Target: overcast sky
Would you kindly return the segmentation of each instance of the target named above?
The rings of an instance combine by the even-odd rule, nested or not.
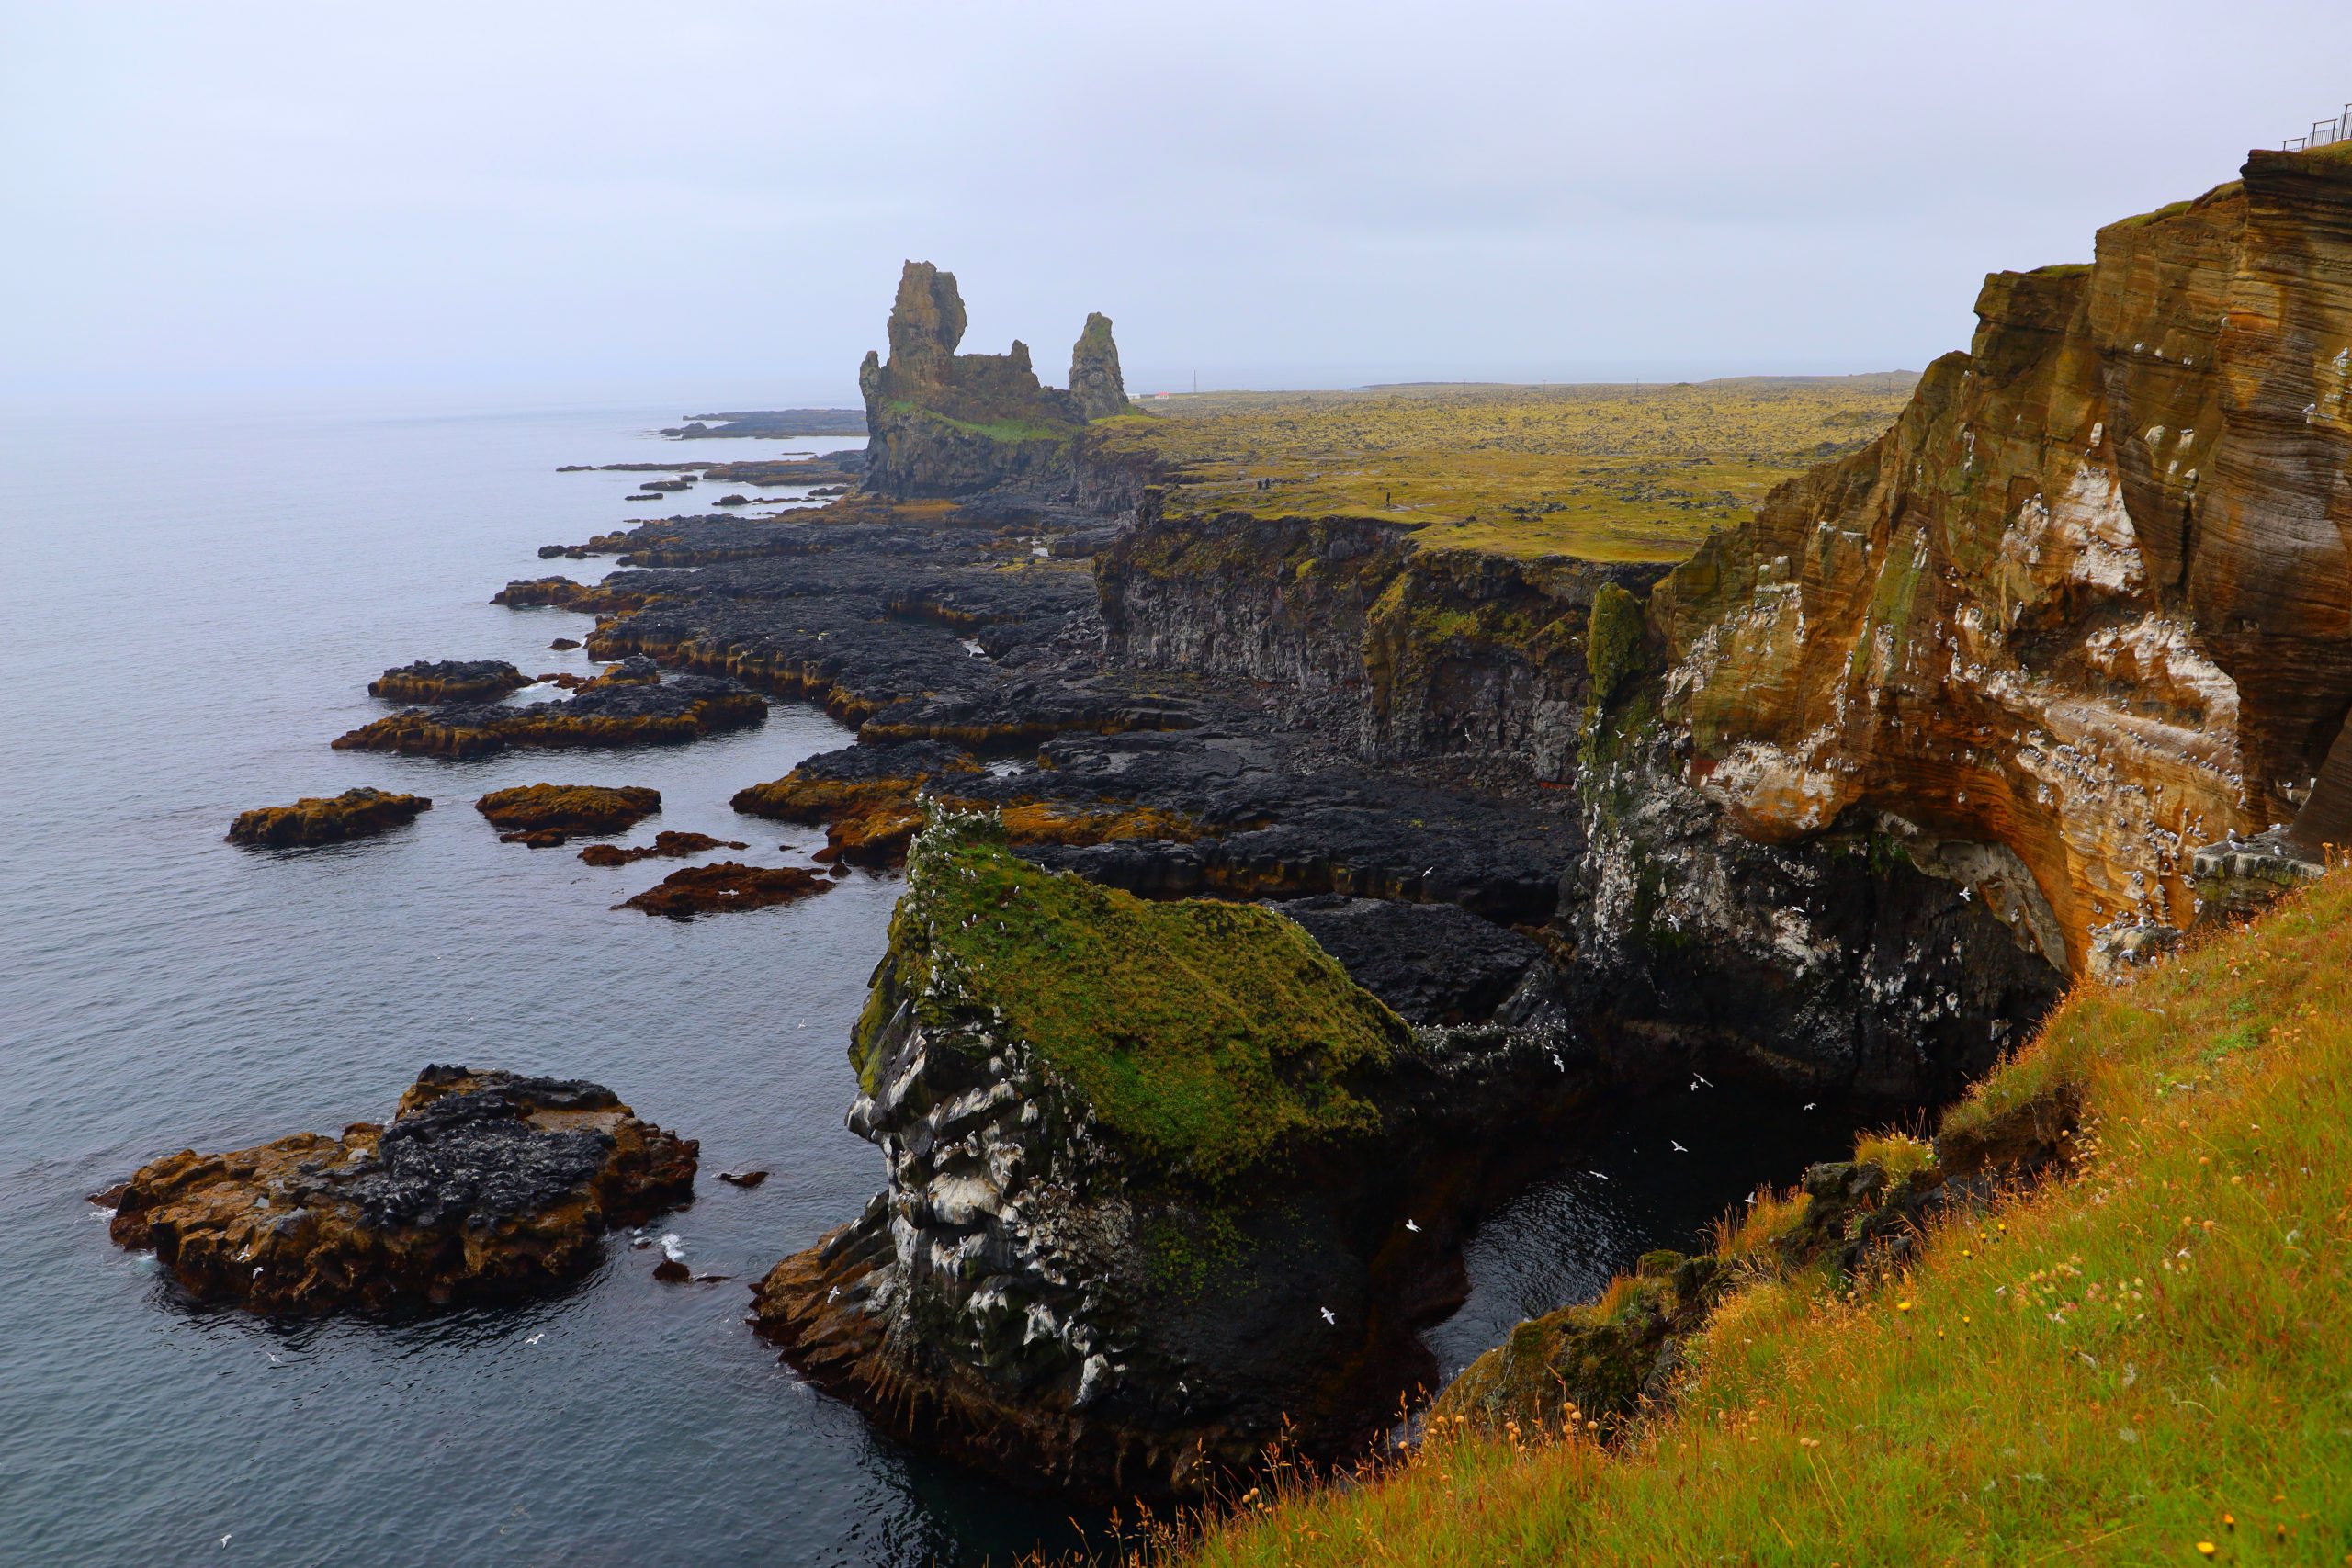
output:
[[[2095,226],[2230,179],[2243,157],[2352,100],[2352,6],[2143,3],[1599,4],[942,4],[461,5],[0,0],[0,395],[17,404],[371,397],[421,407],[532,400],[758,404],[854,401],[856,359],[877,344],[900,260],[927,257],[959,276],[978,350],[1023,337],[1056,380],[1087,309],[1113,315],[1133,388],[1351,384],[1385,378],[1575,379],[1914,367],[1966,340],[1984,272],[2088,256]]]

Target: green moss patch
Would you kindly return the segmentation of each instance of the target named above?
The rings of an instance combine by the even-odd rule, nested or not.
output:
[[[1381,1115],[1359,1090],[1410,1037],[1402,1020],[1360,987],[1296,923],[1257,906],[1201,900],[1157,903],[1029,864],[1011,853],[989,818],[939,817],[917,841],[909,863],[910,892],[893,920],[893,950],[939,983],[924,1004],[945,1024],[974,1010],[996,1010],[1001,1032],[1023,1043],[1088,1105],[1099,1130],[1154,1170],[1216,1186],[1307,1145],[1344,1142],[1378,1133]]]

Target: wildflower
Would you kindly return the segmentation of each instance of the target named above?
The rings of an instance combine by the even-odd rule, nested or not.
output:
[[[1900,1313],[1907,1313],[1912,1310],[1912,1302],[1905,1300],[1897,1303],[1896,1310]]]

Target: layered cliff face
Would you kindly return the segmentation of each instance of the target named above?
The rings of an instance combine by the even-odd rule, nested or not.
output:
[[[1938,361],[1898,424],[1871,447],[1777,491],[1751,526],[1714,537],[1657,590],[1651,619],[1671,659],[1664,709],[1690,731],[1687,779],[1757,840],[1786,843],[1875,813],[1901,818],[1939,841],[1993,846],[2022,863],[2016,919],[2070,968],[2089,967],[2103,940],[2143,925],[2183,926],[2195,915],[2188,850],[2230,833],[2290,823],[2303,844],[2343,839],[2352,814],[2352,760],[2332,759],[2352,696],[2352,161],[2256,152],[2240,185],[2100,231],[2095,264],[1989,278],[1973,350]]]
[[[1290,920],[1250,904],[1147,902],[1018,861],[989,819],[936,813],[910,853],[908,886],[852,1051],[860,1089],[849,1124],[885,1151],[889,1183],[860,1218],[778,1265],[759,1288],[759,1323],[798,1365],[901,1437],[1018,1483],[1110,1499],[1192,1490],[1287,1432],[1309,1452],[1340,1453],[1377,1429],[1431,1366],[1412,1328],[1459,1298],[1458,1238],[1486,1172],[1515,1156],[1510,1136],[1573,1110],[1608,1076],[1607,1065],[1553,1032],[1410,1030]]]
[[[1664,567],[1596,563],[1558,557],[1526,561],[1474,551],[1416,547],[1407,525],[1369,518],[1266,519],[1224,513],[1152,520],[1125,535],[1097,564],[1110,649],[1124,659],[1287,685],[1314,697],[1356,756],[1377,761],[1446,760],[1498,781],[1558,783],[1572,777],[1589,683],[1586,633],[1595,595],[1608,583],[1645,592]]]
[[[907,262],[888,326],[888,359],[869,352],[859,372],[870,437],[865,483],[869,490],[892,498],[964,496],[1011,481],[1066,476],[1071,465],[1071,445],[1088,420],[1125,411],[1126,403],[1109,319],[1093,313],[1073,352],[1071,390],[1046,388],[1038,381],[1027,346],[1016,340],[1007,355],[959,354],[967,318],[954,276],[929,263]]]

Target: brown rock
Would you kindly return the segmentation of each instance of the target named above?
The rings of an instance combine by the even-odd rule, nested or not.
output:
[[[1899,423],[1872,446],[1776,490],[1750,525],[1714,537],[1657,590],[1650,622],[1675,663],[1666,681],[1692,732],[1690,776],[1751,836],[1781,842],[1881,812],[1925,829],[1930,838],[2013,854],[2023,874],[1981,888],[2062,967],[2088,968],[2098,929],[2192,922],[2191,849],[2279,823],[2305,858],[2352,836],[2352,742],[2342,739],[2352,693],[2352,155],[2252,153],[2242,183],[2099,231],[2094,264],[1989,277],[1973,348],[1931,366]]]
[[[741,863],[728,862],[677,870],[659,885],[616,906],[681,919],[699,914],[756,908],[793,901],[830,890],[831,884],[804,868],[757,868]]]
[[[758,1187],[766,1179],[769,1174],[768,1170],[757,1168],[742,1172],[719,1172],[719,1179],[732,1185],[748,1190]]]
[[[230,842],[259,847],[285,847],[330,843],[379,833],[406,823],[432,807],[428,797],[387,792],[362,786],[333,797],[304,797],[290,806],[257,808],[240,814],[226,835]]]
[[[123,1247],[149,1249],[189,1292],[275,1312],[410,1307],[513,1296],[573,1274],[594,1261],[607,1228],[641,1220],[691,1196],[698,1145],[640,1120],[609,1090],[590,1083],[429,1066],[402,1098],[390,1123],[353,1123],[339,1139],[306,1133],[224,1155],[183,1153],[150,1162],[129,1180],[109,1228]]]
[[[586,864],[602,867],[618,866],[650,858],[684,858],[718,848],[742,850],[749,846],[741,841],[723,840],[697,832],[664,830],[658,833],[653,844],[628,848],[606,844],[591,845],[580,852],[579,858]]]
[[[544,782],[491,792],[476,801],[477,809],[495,827],[503,829],[502,841],[525,843],[534,848],[556,847],[572,835],[620,832],[662,808],[659,791],[642,786],[560,785]]]
[[[668,1283],[689,1282],[693,1277],[690,1269],[681,1260],[665,1256],[655,1265],[651,1276],[657,1280]]]

